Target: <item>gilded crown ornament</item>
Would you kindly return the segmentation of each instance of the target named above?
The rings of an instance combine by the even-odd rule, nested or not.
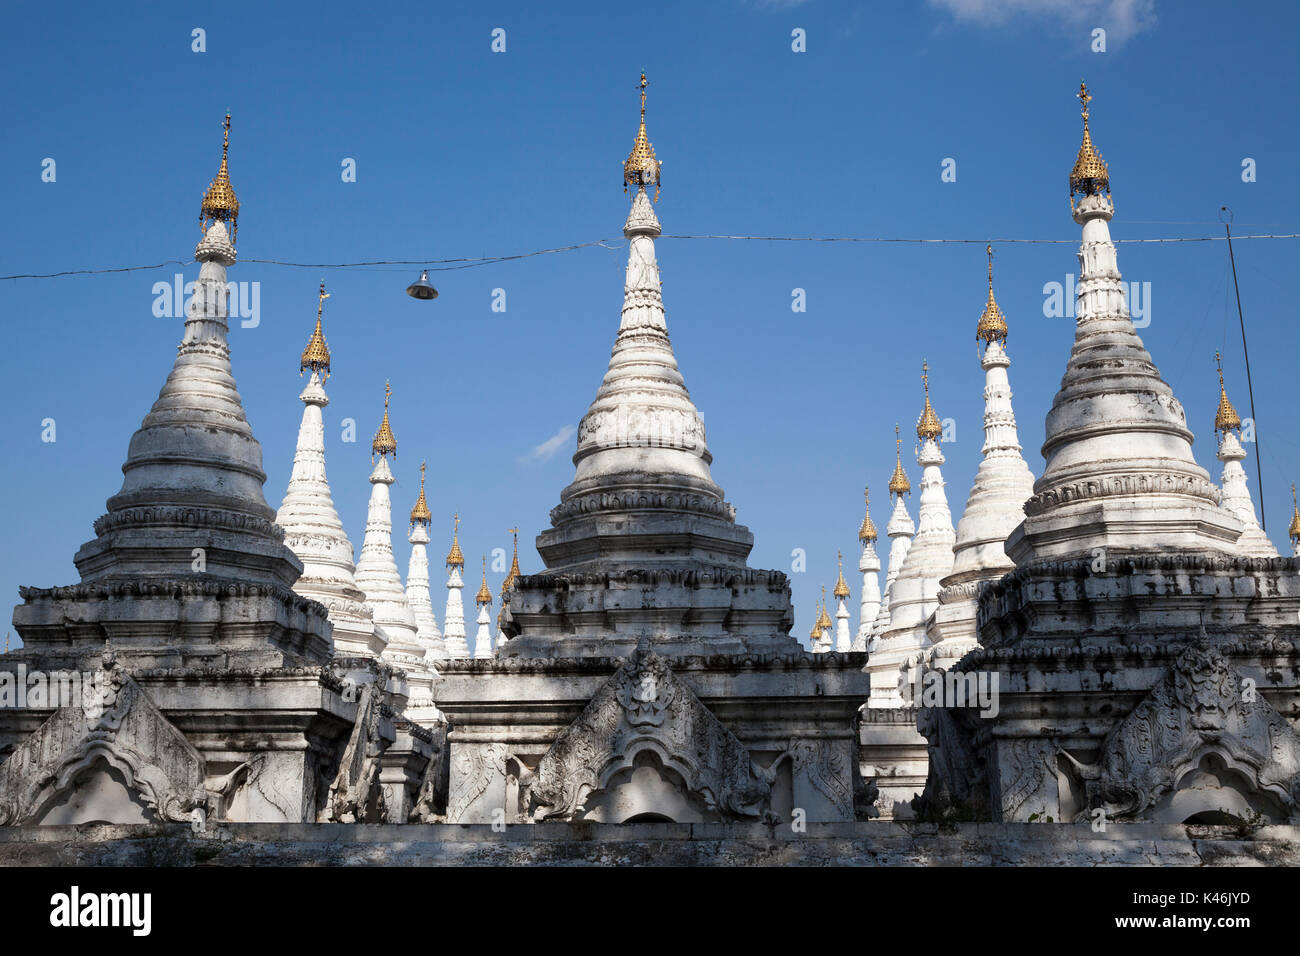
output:
[[[836,584],[833,591],[833,595],[837,598],[846,598],[850,596],[850,591],[843,574],[842,559],[842,552],[837,552],[838,572],[838,576]]]
[[[476,604],[480,606],[491,605],[493,598],[486,581],[486,559],[484,555],[483,560],[483,573],[481,585],[476,595]]]
[[[860,527],[858,538],[863,542],[875,542],[878,538],[877,531],[871,519],[869,511],[869,487],[864,488],[864,501],[866,509],[863,521]]]
[[[458,542],[458,536],[459,516],[457,512],[454,516],[453,542],[445,562],[448,567],[464,567],[464,557]]]
[[[216,221],[229,222],[231,229],[231,242],[235,242],[239,204],[229,178],[228,159],[229,134],[231,126],[231,114],[227,110],[224,123],[223,154],[217,175],[212,181],[204,195],[201,204],[200,222],[201,232],[206,232],[211,223]]]
[[[1288,533],[1295,549],[1300,550],[1300,504],[1297,503],[1296,490],[1296,486],[1294,482],[1290,485],[1293,497],[1293,516]]]
[[[300,359],[300,377],[307,368],[321,375],[322,382],[327,380],[330,370],[330,352],[322,330],[323,301],[331,295],[325,291],[324,279],[320,286],[317,318],[314,331]]]
[[[657,159],[646,132],[645,115],[646,89],[649,84],[643,71],[640,79],[641,121],[634,145],[623,165],[625,193],[632,184],[643,190],[652,183],[655,187],[655,202],[659,196],[661,164]]]
[[[391,454],[396,458],[397,443],[389,421],[389,403],[391,396],[391,384],[386,382],[384,412],[381,425],[372,442],[372,462],[375,455],[383,456]]]
[[[420,468],[421,477],[419,494],[417,500],[410,513],[411,528],[418,524],[426,528],[431,524],[431,513],[427,503],[425,491],[426,462],[422,461]]]
[[[917,426],[917,434],[919,439],[923,441],[928,439],[932,440],[940,438],[942,431],[942,426],[930,402],[928,387],[928,364],[923,361],[923,384],[925,392],[925,405]]]
[[[829,630],[833,625],[826,608],[826,589],[824,584],[821,589],[821,605],[818,619],[819,631]]]
[[[1216,359],[1220,388],[1220,398],[1215,419],[1215,431],[1225,433],[1232,429],[1239,429],[1241,425],[1241,419],[1226,394],[1224,383],[1220,353],[1216,350]]]
[[[896,467],[890,479],[888,486],[890,494],[900,497],[904,494],[910,494],[910,483],[901,463],[901,437],[898,425],[896,425]]]
[[[988,261],[988,290],[986,304],[977,327],[977,339],[990,344],[995,341],[1005,343],[1008,330],[1006,320],[995,299],[993,288],[993,252],[991,243],[986,246]]]
[[[518,560],[518,528],[507,529],[513,536],[513,552],[512,563],[501,589],[503,594],[512,587],[520,575],[520,570]]]
[[[1093,97],[1088,93],[1085,82],[1081,81],[1079,93],[1076,94],[1082,105],[1081,113],[1084,125],[1082,142],[1076,160],[1069,177],[1070,196],[1072,209],[1075,195],[1085,196],[1098,194],[1104,192],[1109,198],[1110,188],[1107,165],[1093,145],[1088,124],[1090,113],[1088,105]]]

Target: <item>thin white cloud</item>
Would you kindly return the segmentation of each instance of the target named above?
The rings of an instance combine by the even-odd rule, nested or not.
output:
[[[575,433],[576,429],[571,425],[566,425],[545,441],[533,447],[527,455],[522,456],[520,460],[524,462],[542,462],[550,459],[565,446]]]
[[[1135,35],[1155,27],[1155,0],[928,0],[931,6],[947,11],[959,22],[985,26],[997,26],[1019,19],[1036,19],[1054,22],[1061,28],[1069,31],[1099,27],[1105,28],[1108,42],[1119,46]]]

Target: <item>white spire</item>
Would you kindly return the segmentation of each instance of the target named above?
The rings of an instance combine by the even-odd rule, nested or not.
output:
[[[464,562],[458,541],[458,528],[459,518],[457,514],[452,548],[447,557],[446,566],[448,571],[447,596],[444,617],[444,642],[447,655],[452,659],[463,659],[471,657],[466,637],[462,597],[463,581],[461,572]]]
[[[376,633],[371,609],[365,603],[365,596],[355,580],[354,549],[336,512],[326,474],[324,443],[323,409],[328,402],[319,371],[313,369],[308,383],[298,398],[305,404],[290,479],[276,521],[286,532],[285,542],[304,564],[303,574],[293,587],[296,592],[326,605],[333,628],[334,655],[379,657],[385,643],[382,635]]]
[[[871,706],[899,706],[903,703],[899,690],[900,668],[926,646],[926,623],[936,607],[940,581],[952,571],[955,535],[940,467],[945,461],[937,441],[941,433],[939,421],[928,400],[928,366],[923,366],[926,385],[926,404],[918,428],[919,450],[916,458],[923,469],[917,531],[897,576],[890,587],[889,623],[880,636],[868,665],[873,677]]]
[[[491,618],[489,610],[492,604],[492,596],[487,586],[486,577],[486,562],[484,558],[484,570],[482,584],[476,596],[476,604],[478,609],[476,621],[477,625],[474,647],[474,658],[489,658],[493,656],[492,638],[490,630]]]
[[[412,546],[408,566],[406,589],[407,599],[418,625],[417,639],[425,649],[426,660],[431,661],[445,659],[447,654],[432,605],[430,590],[427,550],[431,517],[427,505],[424,486],[426,464],[421,462],[421,486],[417,501],[412,510],[408,540]]]
[[[1235,431],[1240,428],[1240,419],[1228,398],[1223,383],[1222,369],[1220,365],[1220,402],[1215,421],[1215,430],[1222,433],[1217,455],[1222,464],[1220,506],[1234,515],[1243,524],[1243,530],[1237,541],[1238,551],[1252,557],[1276,557],[1280,554],[1259,526],[1254,505],[1247,484],[1247,475],[1240,462],[1247,456]]]
[[[906,561],[915,530],[915,526],[907,510],[901,493],[891,492],[891,496],[895,498],[890,520],[887,525],[886,533],[891,540],[891,545],[886,578],[885,590],[873,629],[873,636],[876,640],[889,624],[892,602],[893,586]]]
[[[881,596],[879,579],[880,561],[874,546],[878,536],[869,511],[869,490],[864,490],[865,506],[865,515],[859,531],[861,553],[858,567],[863,576],[862,593],[858,629],[851,646],[852,651],[865,651],[881,605]]]
[[[1135,329],[1129,313],[1108,223],[1114,212],[1108,180],[1082,174],[1071,178],[1073,218],[1082,227],[1074,343],[1060,389],[1047,416],[1043,452],[1047,463],[1025,508],[1026,519],[1009,537],[1005,549],[1018,566],[1042,560],[1091,559],[1099,547],[1109,552],[1182,550],[1235,553],[1242,523],[1218,505],[1219,492],[1193,457],[1184,410],[1162,378]],[[1082,196],[1074,206],[1073,192]]]
[[[982,582],[996,579],[1015,567],[1005,551],[1005,540],[1024,518],[1023,504],[1033,493],[1033,477],[1021,454],[1008,377],[1007,323],[994,297],[992,279],[992,250],[990,245],[988,298],[976,334],[985,344],[980,366],[986,372],[983,456],[956,531],[953,570],[943,581],[934,621],[934,657],[958,658],[978,644],[976,629],[978,589]]]

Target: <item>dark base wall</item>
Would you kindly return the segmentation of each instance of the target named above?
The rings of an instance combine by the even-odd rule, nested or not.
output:
[[[750,865],[1156,865],[1161,866],[1300,865],[1300,826],[1276,826],[1243,831],[1232,827],[1139,824],[1111,827],[1107,833],[1093,833],[1087,824],[959,824],[942,830],[932,825],[861,822],[809,824],[805,833],[793,833],[788,825],[734,824],[648,824],[614,825],[554,823],[510,826],[502,833],[483,825],[225,824],[197,836],[186,825],[116,825],[0,828],[0,865],[431,865]]]

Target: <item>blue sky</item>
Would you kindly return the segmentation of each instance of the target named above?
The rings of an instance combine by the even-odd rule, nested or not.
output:
[[[1111,167],[1116,239],[1219,235],[1218,207],[1233,208],[1237,233],[1299,233],[1296,39],[1300,7],[1130,0],[955,0],[909,4],[713,2],[677,4],[228,4],[205,6],[10,5],[0,45],[6,98],[0,275],[125,266],[192,258],[200,198],[219,161],[221,115],[234,112],[230,172],[241,202],[239,256],[311,263],[508,255],[609,237],[612,245],[433,275],[442,296],[430,304],[403,295],[414,267],[330,270],[325,329],[333,354],[326,452],[335,501],[357,549],[363,536],[371,435],[379,424],[385,380],[392,379],[399,528],[415,498],[420,459],[427,458],[435,546],[444,548],[457,509],[471,571],[519,525],[524,572],[542,569],[531,542],[572,475],[570,436],[550,457],[532,452],[581,418],[599,385],[618,324],[623,277],[621,164],[636,133],[638,72],[649,73],[648,129],[665,171],[658,213],[667,234],[1071,239],[1071,244],[1001,245],[996,256],[997,295],[1010,324],[1011,384],[1027,462],[1040,475],[1043,422],[1070,350],[1072,321],[1044,316],[1044,285],[1075,271],[1078,232],[1067,207],[1067,175],[1079,143],[1078,79],[1090,82],[1095,140]],[[790,571],[792,549],[806,549],[808,571],[792,575],[798,638],[807,635],[820,586],[833,584],[837,548],[854,569],[864,481],[883,532],[897,421],[914,485],[913,427],[921,408],[920,363],[929,359],[935,408],[957,425],[944,476],[956,520],[980,458],[983,381],[973,335],[984,297],[984,246],[661,241],[658,246],[670,329],[682,372],[707,425],[715,476],[756,538],[751,564]],[[73,555],[121,482],[120,465],[172,362],[182,323],[153,315],[153,286],[178,268],[0,283],[2,428],[9,439],[0,593],[17,603],[17,585],[74,584]],[[1121,244],[1124,279],[1151,284],[1151,324],[1140,333],[1187,411],[1198,458],[1218,480],[1211,427],[1217,396],[1213,351],[1223,348],[1230,396],[1248,414],[1241,346],[1224,243]],[[1296,240],[1240,241],[1235,252],[1249,332],[1270,536],[1287,553],[1288,482],[1300,476],[1300,442],[1294,429]],[[261,284],[260,325],[231,331],[235,375],[264,456],[267,501],[280,505],[301,413],[297,360],[311,330],[321,271],[241,262],[229,278]],[[342,443],[339,421],[356,418],[360,441]],[[1089,50],[1095,26],[1108,29],[1106,53]],[[956,159],[957,182],[940,182],[943,159]],[[791,312],[792,289],[805,289],[807,312]],[[191,52],[193,28],[206,30],[206,53]],[[44,418],[56,419],[56,442],[41,442]],[[1257,181],[1242,182],[1243,158],[1256,160]],[[343,159],[356,160],[357,182],[342,182]],[[41,182],[44,158],[56,160],[56,182]],[[491,52],[493,29],[505,29],[506,52]],[[791,51],[793,29],[806,31],[806,52]],[[496,288],[506,289],[506,312],[491,311]]]

